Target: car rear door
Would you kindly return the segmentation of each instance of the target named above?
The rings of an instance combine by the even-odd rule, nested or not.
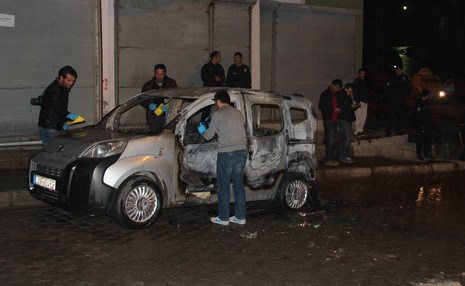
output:
[[[247,117],[248,148],[249,154],[245,170],[246,181],[249,186],[256,188],[263,186],[270,185],[274,182],[276,174],[286,168],[288,147],[286,142],[287,140],[287,130],[285,124],[285,118],[283,102],[283,98],[260,92],[250,93],[246,92],[244,95],[244,101]]]

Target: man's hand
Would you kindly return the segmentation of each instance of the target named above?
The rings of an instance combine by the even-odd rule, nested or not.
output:
[[[68,124],[64,124],[63,126],[63,130],[66,131],[69,129],[69,125]]]
[[[78,114],[73,113],[69,113],[67,116],[67,118],[74,121],[74,120],[78,118]]]
[[[202,135],[206,130],[207,129],[204,123],[202,122],[200,122],[197,128],[200,134]]]

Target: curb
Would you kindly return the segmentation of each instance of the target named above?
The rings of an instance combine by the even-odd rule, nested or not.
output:
[[[6,191],[0,191],[0,211],[16,209],[22,208],[21,209],[27,208],[44,207],[48,205],[38,200],[31,196],[27,190],[10,190]]]
[[[341,167],[317,169],[316,175],[317,181],[322,182],[332,180],[338,180],[355,178],[374,177],[386,177],[403,176],[422,175],[438,173],[456,172],[465,170],[465,161],[451,161],[445,162],[414,163],[406,165],[405,164],[399,165],[364,167]]]

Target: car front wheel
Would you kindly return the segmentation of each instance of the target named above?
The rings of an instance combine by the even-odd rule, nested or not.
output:
[[[160,190],[150,178],[142,176],[137,176],[129,179],[119,188],[119,192],[113,207],[112,215],[115,221],[124,227],[138,229],[145,228],[151,225],[157,218],[161,210],[162,203]]]
[[[303,175],[296,173],[286,173],[282,179],[280,184],[278,190],[276,197],[276,202],[281,209],[287,210],[291,209],[296,210],[300,209],[306,205],[308,201],[311,194],[310,193],[312,189],[310,185]]]

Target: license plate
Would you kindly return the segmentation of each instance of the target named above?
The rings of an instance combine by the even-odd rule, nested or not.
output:
[[[56,190],[56,180],[48,178],[35,174],[33,178],[33,182],[34,184],[54,191]]]

